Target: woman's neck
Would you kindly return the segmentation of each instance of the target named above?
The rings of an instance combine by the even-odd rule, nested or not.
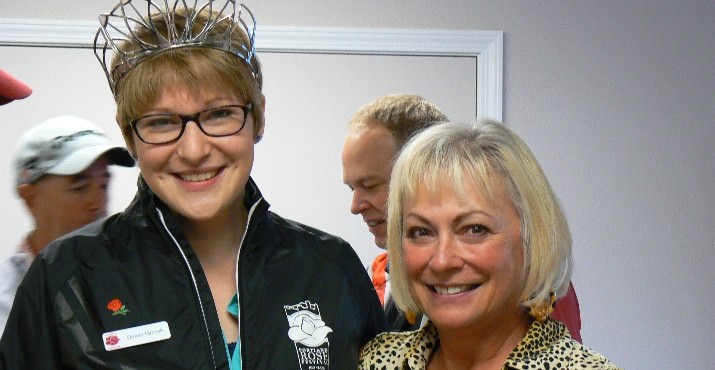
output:
[[[447,330],[438,328],[440,340],[439,345],[431,357],[428,366],[429,370],[449,369],[454,370],[476,370],[501,369],[512,351],[521,341],[526,333],[532,321],[527,313],[489,326],[476,329],[472,327],[458,330]]]
[[[202,264],[211,264],[220,262],[229,256],[235,256],[247,225],[247,210],[242,205],[230,212],[225,212],[220,216],[215,217],[209,220],[198,220],[182,219],[180,223],[184,232]]]
[[[224,337],[230,342],[236,342],[238,338],[239,328],[238,320],[229,313],[226,309],[237,290],[236,272],[239,249],[244,233],[247,227],[247,210],[242,205],[209,220],[194,220],[184,219],[180,221],[182,228],[198,258],[208,283],[217,312]]]

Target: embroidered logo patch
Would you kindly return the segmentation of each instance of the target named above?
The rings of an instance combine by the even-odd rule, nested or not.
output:
[[[295,305],[288,305],[284,306],[286,315],[290,328],[288,332],[289,338],[294,341],[295,346],[301,370],[329,370],[329,342],[327,335],[333,330],[325,324],[321,317],[318,305],[307,300]]]
[[[112,312],[112,316],[121,315],[125,315],[129,312],[130,312],[121,301],[120,299],[116,298],[110,301],[107,305],[107,310],[108,308]]]

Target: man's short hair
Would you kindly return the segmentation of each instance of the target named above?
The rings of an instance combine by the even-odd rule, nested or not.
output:
[[[369,126],[381,126],[386,128],[393,136],[398,149],[402,147],[413,134],[436,123],[447,121],[447,117],[437,106],[417,95],[409,94],[392,94],[374,100],[361,107],[353,116],[350,122],[350,127]]]

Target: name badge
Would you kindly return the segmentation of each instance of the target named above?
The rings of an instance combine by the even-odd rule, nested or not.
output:
[[[111,351],[120,349],[169,339],[171,335],[167,321],[160,322],[133,327],[105,333],[102,335],[104,346],[107,351]]]

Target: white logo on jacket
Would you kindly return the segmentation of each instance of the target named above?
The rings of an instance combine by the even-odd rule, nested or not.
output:
[[[289,326],[288,337],[294,342],[301,370],[329,370],[329,342],[327,335],[333,330],[325,324],[321,317],[318,305],[307,300],[294,305],[288,305],[284,306],[285,311]]]

